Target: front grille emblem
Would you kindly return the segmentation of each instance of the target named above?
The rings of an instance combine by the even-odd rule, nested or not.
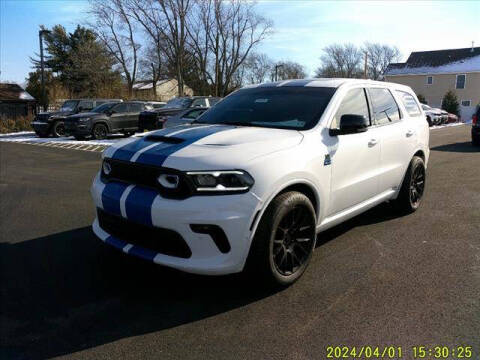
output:
[[[168,174],[160,174],[157,179],[160,185],[166,188],[170,189],[174,189],[178,188],[179,183],[180,179],[178,175]]]

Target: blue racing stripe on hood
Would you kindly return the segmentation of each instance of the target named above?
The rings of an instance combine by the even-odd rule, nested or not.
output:
[[[171,136],[184,140],[180,143],[176,144],[170,144],[160,143],[158,147],[156,146],[146,151],[140,155],[136,161],[143,164],[161,166],[170,155],[190,145],[203,138],[216,133],[227,130],[232,129],[232,126],[218,125],[211,126],[195,126],[187,131]],[[159,135],[163,135],[160,132]]]
[[[125,207],[127,218],[137,223],[149,226],[152,226],[152,216],[151,212],[152,206],[154,199],[158,196],[158,192],[152,189],[141,187],[136,186],[131,190],[126,199],[125,203]]]
[[[128,184],[117,182],[112,181],[106,184],[104,189],[102,193],[102,202],[104,211],[113,214],[121,216],[120,199],[123,193],[128,186]]]
[[[130,161],[135,154],[149,146],[158,143],[158,146],[154,146],[140,155],[135,161],[144,164],[161,166],[167,157],[179,150],[205,137],[224,130],[231,129],[231,126],[219,125],[194,125],[187,127],[178,127],[160,130],[152,133],[136,141],[129,143],[118,149],[113,153],[112,158],[117,160]],[[182,140],[180,143],[168,143],[149,138],[149,135],[158,136],[164,136]]]

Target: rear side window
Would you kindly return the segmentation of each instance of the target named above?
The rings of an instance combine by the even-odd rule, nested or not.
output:
[[[378,125],[389,124],[400,120],[400,111],[395,100],[389,90],[384,88],[370,88],[369,91],[372,100],[373,106],[373,111],[377,126]]]
[[[406,92],[401,91],[397,91],[400,96],[407,112],[410,116],[419,116],[421,115],[421,111],[414,97],[410,94]]]
[[[121,103],[116,105],[112,108],[112,111],[115,113],[124,113],[128,112],[128,105],[125,103]]]
[[[80,100],[79,107],[83,108],[81,109],[83,110],[89,110],[93,109],[93,101],[83,100],[81,102]]]
[[[129,112],[139,112],[143,111],[143,104],[139,103],[132,103],[130,104],[129,105]]]
[[[362,115],[366,117],[370,123],[370,118],[368,105],[364,88],[357,88],[349,91],[344,98],[341,103],[332,121],[331,129],[339,129],[340,120],[342,116],[347,114],[352,115]]]

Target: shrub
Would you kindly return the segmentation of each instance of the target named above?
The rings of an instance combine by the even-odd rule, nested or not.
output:
[[[426,100],[425,96],[421,94],[417,94],[417,97],[420,103],[425,104],[426,104]]]
[[[32,119],[31,117],[23,116],[21,117],[17,117],[16,119],[6,118],[0,118],[0,133],[6,133],[24,131],[32,130],[30,123],[31,123]]]
[[[444,95],[444,97],[442,101],[442,108],[446,111],[450,113],[454,114],[458,116],[459,114],[459,104],[458,99],[454,91],[450,90]]]

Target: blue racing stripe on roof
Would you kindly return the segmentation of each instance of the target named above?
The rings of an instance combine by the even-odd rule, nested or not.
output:
[[[161,166],[170,155],[192,144],[201,139],[213,134],[233,128],[231,126],[219,125],[211,125],[209,126],[193,126],[187,131],[174,135],[175,138],[179,138],[183,140],[183,142],[176,144],[161,144],[166,146],[153,147],[153,148],[146,151],[139,156],[136,162],[148,165],[154,165]]]
[[[154,199],[158,196],[158,191],[151,189],[143,187],[135,186],[130,192],[127,197],[125,202],[125,206],[126,214],[128,219],[140,224],[152,226],[152,219],[151,210]]]
[[[120,204],[120,199],[123,193],[128,186],[128,184],[113,181],[106,184],[103,190],[102,195],[102,202],[104,211],[112,214],[121,215]]]

